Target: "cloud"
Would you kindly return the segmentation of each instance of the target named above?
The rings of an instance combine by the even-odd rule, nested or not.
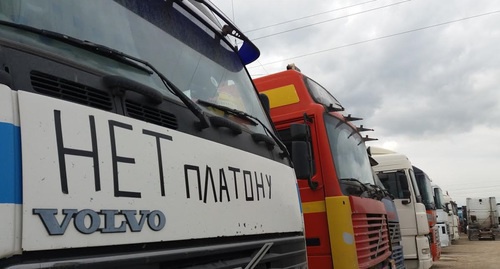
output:
[[[399,1],[395,0],[361,1],[327,1],[321,0],[301,1],[295,0],[257,1],[217,0],[228,11],[233,3],[236,21],[242,30],[260,27],[356,4],[360,5],[261,30],[249,33],[249,36],[257,37],[340,17],[346,17],[255,41],[263,53],[259,61],[249,66],[249,72],[256,76],[282,71],[288,63],[295,62],[304,73],[327,88],[347,109],[346,113],[365,118],[362,124],[376,131],[369,135],[379,138],[378,143],[405,153],[430,175],[436,175],[436,181],[451,189],[455,186],[465,186],[456,190],[465,203],[466,187],[473,179],[480,187],[493,185],[490,180],[500,165],[500,56],[497,49],[500,42],[500,4],[490,0],[465,0],[443,1],[427,0]],[[475,189],[486,195],[491,195],[487,188]]]

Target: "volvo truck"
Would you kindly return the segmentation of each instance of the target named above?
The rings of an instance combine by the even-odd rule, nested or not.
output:
[[[419,191],[412,164],[407,156],[390,150],[378,147],[369,147],[373,158],[378,162],[374,169],[387,190],[393,195],[400,221],[405,262],[406,268],[429,269],[433,263],[428,235],[430,233],[425,206],[422,202],[422,198]]]
[[[429,226],[430,233],[428,235],[429,240],[431,247],[431,253],[434,261],[440,260],[441,251],[441,247],[439,233],[437,223],[436,213],[436,209],[433,192],[432,186],[432,182],[428,175],[422,170],[415,166],[412,167],[414,171],[417,184],[419,191],[422,197],[422,202],[425,206],[427,215],[427,219]]]
[[[351,123],[358,118],[342,114],[343,108],[339,101],[325,88],[304,74],[292,64],[284,71],[254,79],[258,91],[269,97],[271,117],[279,134],[291,153],[298,180],[306,230],[306,238],[309,268],[346,268],[384,268],[391,265],[391,249],[387,213],[383,203],[380,199],[380,192],[373,187],[374,179],[365,144],[366,137],[361,136],[360,129]]]
[[[279,141],[245,66],[259,57],[259,49],[209,1],[131,0],[71,0],[61,1],[39,0],[1,0],[0,5],[0,247],[0,268],[307,268],[307,261],[303,221],[295,176],[286,147]]]
[[[496,199],[495,197],[484,197],[480,198],[466,198],[467,214],[468,223],[468,227],[467,231],[469,240],[490,239],[495,240],[498,235],[500,235],[499,220],[499,214],[497,210]]]

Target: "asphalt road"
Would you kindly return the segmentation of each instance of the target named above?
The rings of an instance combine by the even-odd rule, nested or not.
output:
[[[460,269],[500,269],[500,239],[493,241],[489,240],[473,241],[469,241],[466,234],[461,234],[461,238],[448,247],[442,249],[441,259],[433,264],[432,269],[443,269],[447,268]]]

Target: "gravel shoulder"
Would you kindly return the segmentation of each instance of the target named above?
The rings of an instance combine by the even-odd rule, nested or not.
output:
[[[450,246],[442,249],[441,259],[433,264],[432,269],[443,269],[447,268],[462,269],[467,269],[471,268],[476,269],[496,269],[500,268],[500,240],[493,241],[491,240],[469,241],[466,234],[461,234],[460,239],[456,241]]]

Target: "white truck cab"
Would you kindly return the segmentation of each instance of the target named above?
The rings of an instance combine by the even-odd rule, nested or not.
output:
[[[441,188],[438,185],[434,184],[433,185],[434,196],[436,207],[437,223],[439,231],[439,235],[441,244],[441,247],[446,247],[450,246],[451,242],[450,228],[451,228],[449,219],[448,218],[448,211],[443,193]]]
[[[0,8],[0,268],[105,268],[109,269],[176,268],[307,268],[306,245],[301,207],[296,178],[286,146],[277,138],[262,98],[256,90],[245,66],[258,58],[260,51],[236,26],[208,0],[36,1],[1,0]],[[233,37],[239,40],[239,48],[233,45]]]
[[[400,221],[405,262],[406,269],[427,269],[431,267],[433,263],[430,248],[429,240],[426,236],[429,232],[429,227],[425,207],[421,200],[411,163],[405,155],[385,149],[376,147],[370,147],[372,156],[379,164],[373,167],[386,189],[393,195]]]
[[[451,196],[447,194],[444,195],[445,203],[446,207],[448,211],[448,220],[450,231],[449,230],[450,236],[450,240],[453,242],[457,241],[460,237],[459,230],[459,224],[458,211],[456,202],[452,200]]]

